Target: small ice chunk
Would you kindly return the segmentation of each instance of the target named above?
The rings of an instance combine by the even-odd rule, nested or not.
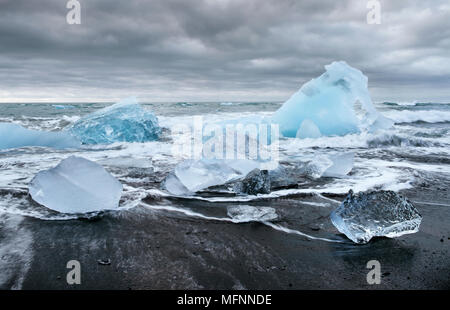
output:
[[[205,159],[199,160],[186,160],[176,166],[174,170],[174,174],[182,185],[190,192],[196,192],[209,187],[224,184],[230,181],[245,177],[250,171],[259,166],[258,162],[247,160],[227,160]],[[166,189],[170,191],[174,180],[169,180],[169,188],[166,183]],[[173,194],[177,194],[174,191]]]
[[[322,135],[319,129],[313,121],[308,119],[305,119],[301,124],[296,134],[296,138],[302,138],[300,139],[309,138],[318,138]]]
[[[348,153],[329,155],[329,159],[333,162],[332,166],[326,169],[322,175],[324,177],[330,177],[341,178],[346,176],[352,170],[354,163],[354,152],[348,152]]]
[[[190,191],[185,187],[174,173],[170,173],[165,179],[164,182],[163,187],[169,192],[174,195],[181,196],[186,195],[190,195],[193,193]]]
[[[63,213],[84,213],[105,210],[117,209],[123,188],[121,183],[110,174],[101,166],[93,162],[81,157],[72,156],[60,162],[55,168],[47,170],[41,171],[34,177],[29,185],[29,192],[33,200],[42,205],[50,209]]]
[[[326,171],[333,166],[333,162],[328,156],[324,155],[318,155],[312,160],[308,162],[302,167],[300,168],[300,172],[301,174],[313,179],[317,179],[323,176],[324,172]]]
[[[422,218],[416,208],[406,199],[392,191],[380,191],[362,192],[355,195],[350,191],[347,197],[337,209],[331,213],[331,221],[336,228],[354,242],[362,244],[367,243],[372,237],[383,236],[391,238],[413,233],[418,232]]]
[[[146,110],[137,102],[136,98],[130,98],[85,116],[72,125],[70,132],[79,138],[85,144],[107,144],[117,142],[144,142],[157,140],[161,132],[156,116],[151,112]]]
[[[266,207],[254,207],[246,205],[240,205],[238,206],[232,206],[227,208],[227,212],[228,216],[237,222],[243,222],[241,223],[250,222],[257,222],[272,221],[277,219],[278,217],[274,208]]]
[[[270,193],[270,179],[269,174],[267,170],[261,170],[256,168],[249,173],[247,175],[242,181],[238,181],[234,186],[234,190],[236,193],[243,194],[253,195],[262,194],[266,194]]]
[[[18,148],[31,146],[48,147],[61,149],[64,148],[77,148],[81,146],[81,143],[72,135],[66,132],[50,132],[33,130],[27,129],[17,124],[11,123],[0,123],[0,149]]]

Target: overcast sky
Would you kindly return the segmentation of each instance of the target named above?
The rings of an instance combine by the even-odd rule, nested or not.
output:
[[[426,0],[381,0],[381,24],[367,24],[366,16],[369,11],[366,0],[343,1],[257,0],[79,0],[81,9],[81,25],[70,25],[66,22],[67,0],[0,0],[0,102],[32,102],[39,101],[58,102],[115,101],[123,97],[136,96],[143,101],[284,101],[305,82],[321,74],[325,65],[335,60],[344,60],[367,75],[372,98],[376,101],[429,101],[450,102],[450,1]]]

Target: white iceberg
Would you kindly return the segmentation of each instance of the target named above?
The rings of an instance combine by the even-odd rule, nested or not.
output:
[[[362,244],[369,242],[372,237],[381,236],[392,238],[417,232],[421,223],[422,217],[414,206],[407,200],[403,197],[392,191],[375,191],[364,193],[364,192],[354,195],[351,190],[349,194],[339,207],[331,213],[331,221],[336,228],[354,242]]]
[[[73,136],[69,133],[65,132],[50,132],[33,130],[25,128],[20,125],[12,123],[0,123],[0,149],[4,149],[26,147],[30,146],[49,147],[61,149],[64,148],[77,148],[81,146],[81,143]]]
[[[325,66],[326,72],[319,77],[310,81],[302,86],[299,91],[292,95],[272,117],[272,122],[279,124],[281,133],[286,137],[296,137],[297,133],[306,119],[308,123],[304,125],[306,129],[306,137],[320,133],[325,136],[338,135],[343,135],[360,132],[362,130],[375,130],[390,127],[393,123],[386,118],[380,116],[373,104],[368,91],[368,79],[361,71],[349,66],[345,61],[339,61]],[[357,102],[361,103],[362,109],[366,111],[366,116],[363,120],[359,120],[355,112],[355,106]],[[319,129],[314,128],[312,124]]]
[[[63,213],[84,213],[105,210],[112,210],[118,207],[123,188],[121,183],[110,174],[101,166],[84,158],[72,156],[60,162],[55,168],[47,170],[41,171],[34,177],[29,185],[29,192],[33,200],[42,205],[50,209]]]
[[[136,98],[128,98],[118,103],[95,112],[83,117],[71,126],[70,132],[76,136],[85,144],[107,144],[117,142],[144,142],[157,140],[161,132],[156,116],[151,112],[146,110],[137,102]]]

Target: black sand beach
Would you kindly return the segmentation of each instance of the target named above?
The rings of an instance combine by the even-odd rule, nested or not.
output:
[[[418,233],[393,239],[385,238],[376,238],[366,245],[356,245],[338,233],[331,224],[328,215],[338,204],[333,202],[327,208],[301,204],[304,197],[290,197],[269,202],[276,209],[291,213],[283,224],[314,236],[339,239],[344,243],[331,243],[280,232],[260,223],[236,224],[190,217],[180,213],[139,207],[118,213],[105,214],[97,219],[89,220],[47,221],[10,215],[9,222],[17,217],[17,227],[11,230],[5,226],[0,229],[0,243],[14,242],[16,257],[11,253],[4,254],[2,266],[9,276],[9,280],[1,285],[1,289],[21,288],[28,289],[264,289],[450,289],[450,236],[449,179],[441,178],[432,184],[422,184],[413,189],[401,192],[412,201],[422,214],[423,220]],[[68,285],[66,281],[66,263],[74,258],[81,263],[81,285]],[[380,285],[369,285],[366,280],[367,262],[374,259],[381,263],[382,280]],[[214,212],[220,213],[221,205],[209,206],[203,203],[181,201],[193,211],[215,208]],[[146,198],[146,202],[151,204],[153,198]],[[335,196],[330,198],[340,200],[344,198]],[[99,264],[101,259],[108,264]]]

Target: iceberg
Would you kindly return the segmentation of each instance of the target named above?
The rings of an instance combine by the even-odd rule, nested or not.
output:
[[[349,66],[345,61],[338,61],[325,66],[326,72],[319,77],[306,83],[275,112],[271,119],[273,123],[279,124],[281,133],[286,137],[295,137],[304,133],[305,137],[316,137],[319,133],[326,136],[356,133],[369,128],[373,130],[386,128],[393,125],[386,117],[381,117],[371,101],[368,89],[368,79],[361,71]],[[365,119],[360,121],[355,112],[355,102],[361,103],[362,108],[366,113]]]
[[[413,233],[418,232],[422,218],[416,208],[405,198],[392,191],[381,191],[361,192],[356,195],[350,190],[349,194],[339,207],[331,213],[331,220],[334,226],[351,240],[356,243],[363,244],[369,242],[371,238],[378,236],[382,236],[391,238]]]
[[[61,132],[50,132],[33,130],[25,128],[20,125],[12,123],[0,123],[0,149],[18,148],[31,146],[48,147],[61,149],[64,148],[77,148],[81,146],[81,142],[69,133],[63,131]]]
[[[63,213],[85,213],[106,210],[112,210],[118,208],[119,202],[123,188],[121,183],[110,174],[101,166],[93,162],[81,157],[72,156],[63,160],[55,167],[48,170],[40,171],[32,180],[29,185],[29,193],[34,201],[50,209]]]
[[[236,222],[242,223],[251,222],[263,222],[277,220],[278,216],[274,208],[266,207],[258,207],[260,208],[244,205],[240,205],[238,206],[232,206],[227,208],[227,215]]]
[[[252,195],[262,194],[266,194],[270,193],[270,181],[269,172],[266,170],[261,170],[256,168],[250,172],[245,177],[242,181],[238,182],[234,185],[234,189],[235,193]]]
[[[305,119],[301,124],[296,134],[296,137],[301,139],[308,138],[318,138],[322,135],[319,129],[315,124],[314,122],[308,119]]]
[[[157,140],[161,132],[156,116],[152,113],[147,111],[138,104],[136,98],[129,98],[111,106],[105,108],[83,117],[72,125],[69,131],[80,139],[85,144],[107,144],[117,142],[144,142]]]

